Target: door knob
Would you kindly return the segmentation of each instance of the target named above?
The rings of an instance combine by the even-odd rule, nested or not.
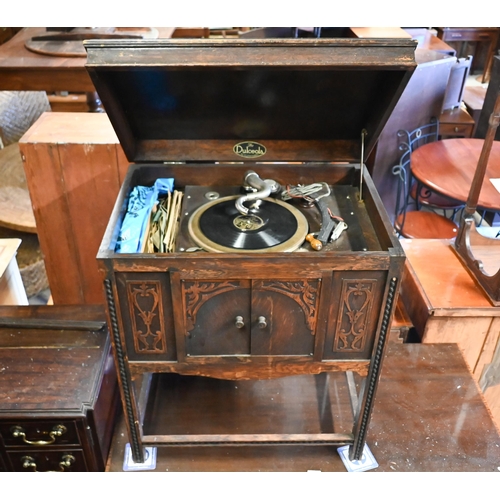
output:
[[[263,316],[259,316],[258,319],[258,327],[262,329],[267,327],[267,321],[265,317]]]
[[[237,316],[235,319],[235,324],[236,328],[240,329],[244,327],[245,326],[244,321],[242,316]]]

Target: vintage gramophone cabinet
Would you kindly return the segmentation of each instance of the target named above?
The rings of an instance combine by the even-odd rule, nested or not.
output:
[[[134,461],[143,462],[143,446],[294,444],[350,444],[350,459],[361,458],[386,342],[404,264],[404,255],[364,163],[414,69],[415,41],[405,39],[204,40],[85,41],[88,57],[87,68],[129,160],[133,162],[121,190],[97,257],[102,271],[122,397]],[[148,435],[143,428],[146,383],[152,373],[171,372],[227,379],[259,379],[344,370],[348,377],[354,414],[353,433],[198,435]],[[135,186],[150,186],[159,178],[174,178],[174,188],[184,193],[175,251],[171,253],[118,253],[115,248],[131,191]],[[285,202],[279,192],[317,183],[325,188],[319,193]],[[265,199],[253,199],[254,190],[240,191],[246,179]],[[348,227],[331,241],[331,229],[342,222]],[[365,379],[357,395],[353,371]],[[235,210],[238,201],[248,213]],[[272,185],[278,192],[265,191]]]

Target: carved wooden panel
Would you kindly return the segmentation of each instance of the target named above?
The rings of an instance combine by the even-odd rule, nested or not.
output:
[[[138,354],[144,352],[161,354],[167,352],[167,344],[165,336],[165,331],[163,307],[160,282],[156,281],[128,281],[127,286],[128,303],[130,310],[130,315],[132,322],[132,332],[135,350]]]
[[[364,352],[368,331],[368,324],[371,316],[371,312],[373,305],[377,280],[369,279],[360,280],[352,279],[343,279],[340,304],[333,346],[333,352]]]
[[[308,280],[307,279],[294,281],[274,281],[254,280],[252,289],[265,290],[282,294],[294,300],[300,307],[304,313],[307,326],[311,334],[314,335],[315,331],[317,312],[317,303],[319,294],[320,280]]]
[[[151,273],[132,271],[133,272],[115,272],[116,288],[118,299],[119,314],[122,318],[121,325],[124,334],[123,345],[127,359],[131,361],[177,361],[177,348],[175,334],[170,276],[168,272]]]
[[[186,334],[193,330],[197,321],[197,314],[201,307],[209,300],[217,295],[238,289],[241,286],[239,281],[202,282],[198,281],[183,281],[183,295],[185,312],[186,326]]]

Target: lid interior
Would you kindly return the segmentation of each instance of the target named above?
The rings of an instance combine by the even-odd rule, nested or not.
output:
[[[245,46],[240,47],[241,64],[229,64],[222,58],[206,65],[196,51],[203,53],[210,45],[191,48],[195,61],[189,64],[189,53],[177,64],[169,62],[169,44],[157,47],[163,59],[160,64],[150,49],[142,54],[133,53],[133,61],[117,63],[116,52],[92,62],[92,46],[90,47],[88,68],[106,110],[130,161],[142,160],[165,161],[198,160],[202,161],[243,160],[232,152],[233,145],[242,141],[252,141],[264,144],[267,149],[265,161],[281,160],[358,161],[362,131],[366,130],[369,143],[368,154],[414,68],[414,61],[396,64],[390,57],[385,62],[383,52],[376,56],[384,65],[376,62],[356,64],[356,54],[362,53],[364,47],[359,47],[357,52],[351,52],[353,59],[342,64],[332,64],[331,58],[335,56],[335,44],[329,43],[328,61],[322,64],[321,55],[312,64],[283,62],[245,64]],[[268,46],[269,59],[273,59],[275,46]],[[132,44],[121,49],[122,54],[135,49]],[[224,54],[224,45],[210,48]],[[286,42],[281,41],[280,49],[286,48]],[[265,45],[258,49],[266,55]],[[186,52],[189,44],[182,47]]]
[[[401,72],[382,73],[378,71],[342,71],[281,69],[245,69],[239,70],[222,68],[173,70],[169,68],[153,69],[132,69],[126,71],[126,79],[122,70],[103,71],[100,75],[113,90],[125,116],[134,118],[130,121],[131,133],[139,140],[247,140],[322,140],[358,138],[364,125],[368,125],[374,110],[387,108],[401,81]]]

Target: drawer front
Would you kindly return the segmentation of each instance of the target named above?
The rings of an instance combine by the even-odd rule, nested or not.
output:
[[[87,470],[84,455],[82,450],[77,450],[68,449],[68,450],[48,451],[9,451],[7,455],[14,472],[86,472]]]
[[[441,136],[457,136],[469,138],[472,137],[473,128],[474,124],[441,124],[439,130]]]
[[[483,30],[460,30],[444,30],[443,35],[443,41],[447,42],[460,41],[467,41],[471,42],[480,41],[488,41],[492,40],[495,36],[494,32],[490,30],[489,31]]]
[[[64,445],[76,445],[80,444],[79,438],[75,422],[71,421],[53,420],[33,420],[27,421],[23,420],[0,423],[0,432],[6,447],[14,446],[33,447]]]

